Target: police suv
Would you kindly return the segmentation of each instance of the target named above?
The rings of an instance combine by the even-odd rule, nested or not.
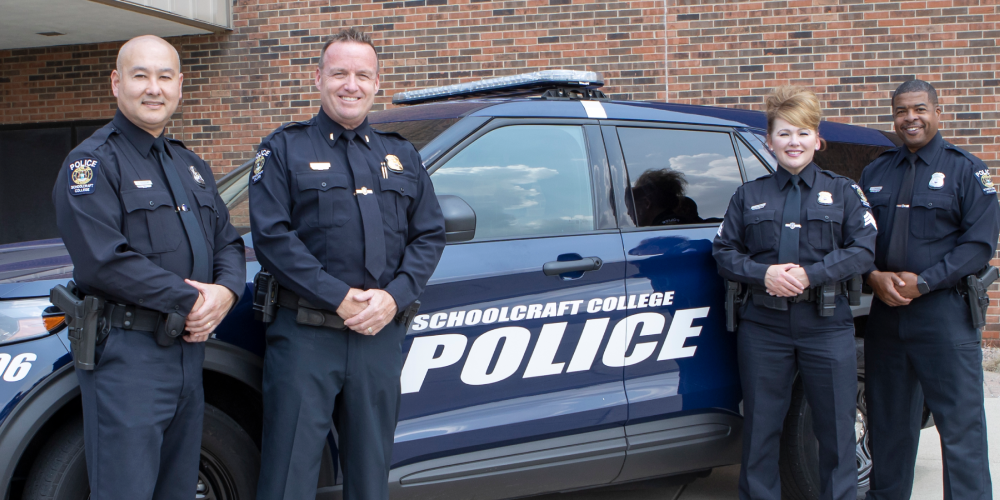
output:
[[[402,401],[390,479],[393,498],[506,498],[674,475],[690,480],[718,466],[740,463],[742,417],[734,335],[725,331],[724,287],[711,254],[712,242],[731,196],[738,185],[773,171],[775,163],[763,143],[765,116],[759,112],[664,103],[612,101],[602,95],[600,74],[572,71],[544,72],[397,94],[393,102],[406,105],[370,115],[373,127],[402,134],[419,149],[445,214],[449,243],[403,344]],[[86,499],[88,495],[79,392],[62,317],[48,308],[49,289],[70,279],[73,265],[59,239],[0,246],[0,480],[8,499]],[[253,320],[250,288],[208,344],[204,370],[206,409],[198,489],[193,498],[252,499],[259,467],[263,325]],[[782,442],[782,481],[786,498],[818,498],[817,450],[809,407],[797,383]],[[819,130],[829,147],[815,157],[818,165],[857,179],[864,165],[893,143],[894,135],[825,121]],[[217,183],[237,225],[249,225],[245,206],[249,163]],[[336,431],[332,426],[323,459],[318,498],[341,498]],[[858,478],[864,492],[870,467],[865,421],[862,344],[859,338]],[[248,284],[259,270],[246,226]],[[870,299],[854,310],[861,335]]]

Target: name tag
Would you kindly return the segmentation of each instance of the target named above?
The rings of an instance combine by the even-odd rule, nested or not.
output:
[[[328,162],[311,162],[309,165],[312,170],[326,170],[330,169],[330,163]]]
[[[152,186],[152,181],[150,180],[136,180],[135,179],[134,184],[137,188],[145,189],[146,188],[151,188]]]

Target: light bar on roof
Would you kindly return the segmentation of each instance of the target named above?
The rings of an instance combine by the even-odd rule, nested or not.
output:
[[[414,104],[427,101],[444,99],[453,97],[500,93],[523,90],[544,89],[563,86],[598,88],[603,86],[603,78],[600,73],[589,71],[561,70],[546,70],[523,74],[425,89],[401,92],[394,95],[392,100],[393,104]]]

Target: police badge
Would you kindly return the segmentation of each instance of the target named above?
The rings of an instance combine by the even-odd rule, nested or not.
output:
[[[929,182],[928,187],[935,190],[943,188],[944,184],[945,174],[938,172],[933,173]]]
[[[261,148],[257,153],[254,161],[254,165],[252,170],[251,183],[256,184],[261,178],[266,160],[271,153],[269,149]]]
[[[403,173],[403,166],[399,159],[394,155],[388,154],[390,155],[386,155],[386,165],[388,169],[396,173]]]
[[[822,205],[833,205],[833,198],[831,193],[826,191],[819,191],[817,199],[818,203]]]
[[[198,183],[200,187],[205,187],[205,183],[204,179],[194,166],[190,164],[189,169],[195,181]]]

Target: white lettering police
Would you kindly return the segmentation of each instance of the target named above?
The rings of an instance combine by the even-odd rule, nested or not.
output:
[[[98,171],[99,161],[92,158],[84,158],[69,164],[68,169],[70,180],[68,184],[69,190],[72,195],[76,196],[93,193],[94,188],[93,179]]]
[[[567,327],[567,322],[543,324],[531,355],[526,354],[533,334],[525,327],[505,326],[488,331],[476,338],[470,348],[467,336],[451,333],[414,338],[402,370],[401,379],[402,394],[419,393],[428,371],[453,365],[460,361],[468,348],[468,354],[460,375],[461,381],[469,385],[487,385],[505,380],[517,372],[527,358],[523,379],[590,370],[608,330],[610,318],[593,318],[586,321],[569,362],[553,362]],[[601,362],[608,367],[630,366],[644,361],[656,354],[656,361],[693,357],[698,346],[685,346],[687,338],[700,335],[702,327],[693,325],[694,320],[708,316],[709,307],[675,310],[672,320],[657,312],[634,313],[620,320],[612,329]],[[504,313],[494,308],[481,313],[477,310],[429,315],[422,315],[424,324],[420,329],[444,327],[455,317],[454,326],[463,325],[461,317],[478,316],[473,325],[483,321],[489,315],[495,323]],[[624,296],[590,300],[592,312],[617,310],[619,303],[627,304]],[[651,304],[651,296],[656,295],[661,302],[666,294],[641,294],[630,308],[642,303]],[[539,306],[542,315],[550,304],[543,306],[536,304],[521,310],[519,305],[510,310],[526,315],[531,314],[532,306]],[[560,302],[557,310],[573,311],[582,301]],[[664,339],[655,338],[662,334],[669,323]]]

